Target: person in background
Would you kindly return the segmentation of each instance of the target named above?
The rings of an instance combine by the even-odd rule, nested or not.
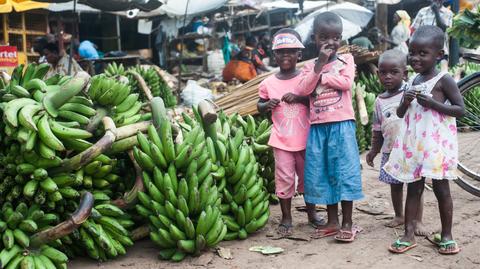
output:
[[[410,29],[411,20],[409,14],[404,10],[397,10],[394,15],[393,19],[396,26],[392,30],[390,37],[391,39],[386,38],[382,38],[382,40],[390,44],[394,50],[398,50],[405,54],[408,54],[408,49],[407,42],[410,37],[411,30]]]
[[[373,50],[374,49],[374,45],[373,44],[369,39],[368,37],[364,36],[360,36],[355,38],[351,41],[352,46],[353,45],[355,45],[369,50]]]
[[[45,77],[46,78],[51,77],[57,74],[64,75],[74,75],[82,71],[83,71],[79,64],[72,58],[71,61],[72,67],[71,65],[71,70],[70,74],[68,73],[70,57],[66,52],[60,52],[58,45],[54,43],[49,43],[44,46],[43,50],[43,54],[46,60],[51,66]]]
[[[269,70],[264,64],[262,60],[266,55],[264,51],[260,51],[258,48],[258,43],[259,45],[258,39],[254,36],[250,36],[248,37],[247,37],[244,50],[252,52],[250,53],[251,61],[254,65],[256,69],[257,73],[268,72]]]
[[[57,42],[55,40],[55,36],[51,34],[47,34],[46,36],[43,36],[35,38],[32,45],[32,51],[39,54],[40,57],[39,58],[37,62],[40,63],[45,63],[46,61],[46,59],[43,53],[43,48],[49,43]]]
[[[429,25],[433,25],[439,27],[445,34],[444,49],[444,58],[440,61],[441,67],[441,71],[448,71],[448,59],[449,49],[448,44],[449,40],[448,36],[446,32],[447,28],[452,26],[453,18],[454,14],[451,10],[443,6],[444,0],[431,0],[431,5],[427,7],[420,9],[413,22],[411,27],[413,32],[422,26]]]
[[[97,46],[93,43],[88,40],[85,40],[81,42],[78,48],[78,52],[81,58],[86,59],[98,59],[100,58],[97,50]]]
[[[369,29],[366,35],[367,36],[362,35],[358,37],[353,39],[351,42],[352,45],[357,45],[357,46],[371,50],[375,49],[375,45],[379,43],[380,37],[380,30],[376,27],[372,27],[374,28]]]

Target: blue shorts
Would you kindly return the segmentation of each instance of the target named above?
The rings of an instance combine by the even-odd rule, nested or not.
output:
[[[305,201],[314,204],[325,204],[330,205],[339,203],[341,201],[352,201],[364,198],[362,191],[361,173],[359,153],[355,133],[355,122],[353,121],[347,121],[319,124],[315,124],[310,127],[306,150],[305,167]]]

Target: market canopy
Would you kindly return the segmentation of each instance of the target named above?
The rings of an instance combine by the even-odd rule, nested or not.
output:
[[[33,9],[45,8],[48,7],[48,3],[43,3],[34,1],[20,0],[0,0],[0,13],[9,13],[13,11],[14,10],[17,12],[21,12]]]
[[[98,9],[104,11],[124,11],[128,10],[137,9],[144,11],[150,11],[159,8],[164,2],[164,0],[78,0],[77,3],[87,5],[93,8]],[[71,2],[73,10],[73,0],[38,0],[39,2],[58,3],[64,3]]]
[[[148,12],[139,12],[136,17],[152,17],[162,15],[166,15],[170,17],[181,17],[185,16],[185,12],[188,17],[189,17],[215,10],[225,5],[229,0],[189,0],[167,0],[163,5],[156,9]],[[188,8],[186,7],[188,2]]]

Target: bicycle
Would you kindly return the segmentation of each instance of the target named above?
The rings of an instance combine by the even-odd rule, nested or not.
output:
[[[475,182],[480,182],[480,159],[478,156],[479,149],[477,145],[480,138],[480,98],[478,98],[480,90],[480,72],[476,72],[461,79],[457,84],[465,101],[465,116],[457,120],[459,145],[459,158],[458,169],[464,176],[459,176],[455,181],[462,189],[480,198],[480,184],[475,184]],[[480,63],[480,56],[464,55],[464,59],[473,62]]]

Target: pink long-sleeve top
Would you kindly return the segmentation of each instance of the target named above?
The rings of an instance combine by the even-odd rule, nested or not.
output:
[[[315,61],[307,62],[304,67],[301,74],[302,78],[300,82],[297,86],[294,91],[303,96],[310,96],[310,124],[318,124],[332,122],[336,122],[355,119],[352,103],[352,95],[351,88],[353,84],[355,73],[355,64],[352,54],[343,54],[338,56],[336,60],[323,66],[322,70],[318,73],[314,72]]]

